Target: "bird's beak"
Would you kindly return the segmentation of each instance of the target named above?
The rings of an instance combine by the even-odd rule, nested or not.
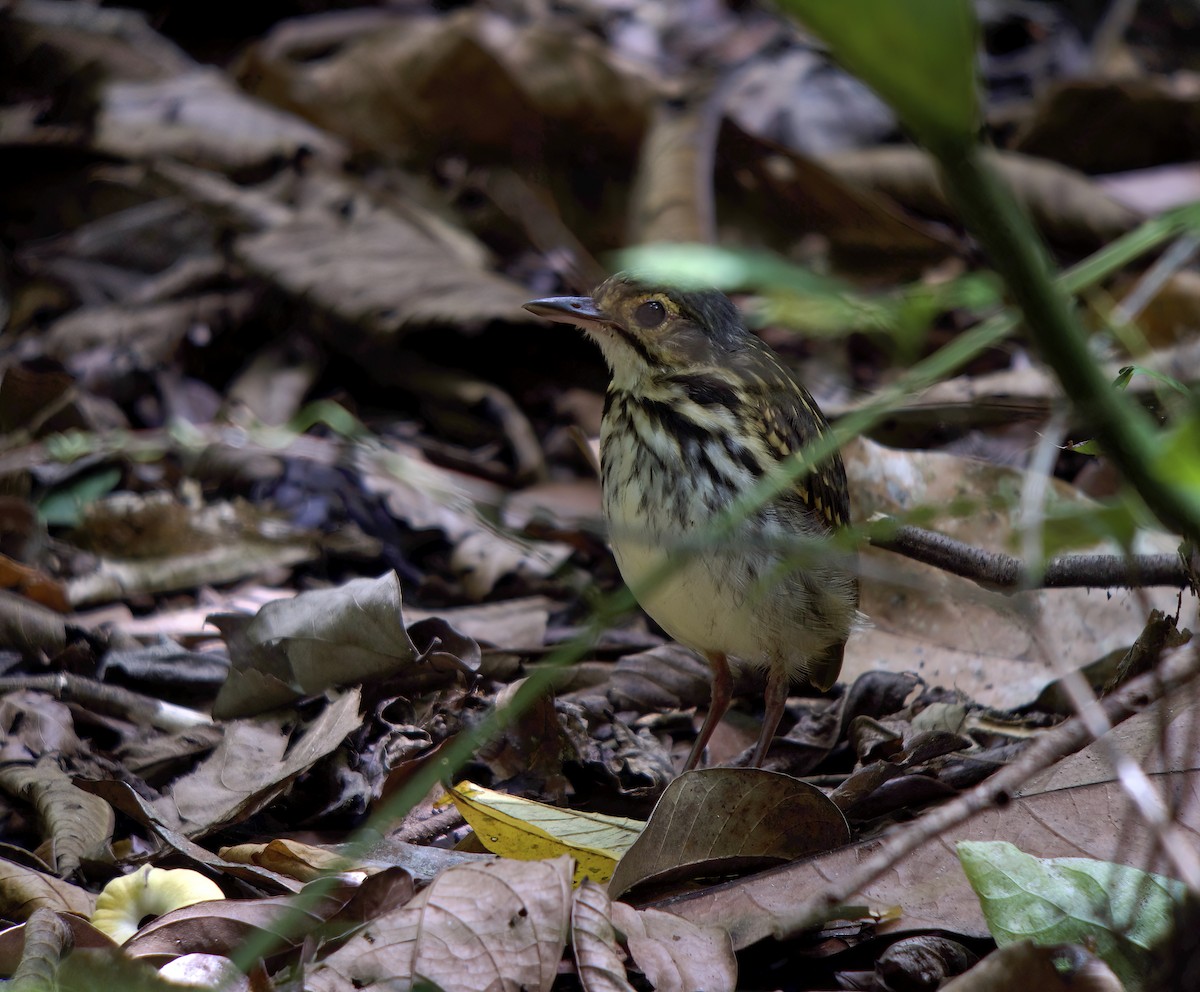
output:
[[[554,297],[531,301],[524,304],[524,308],[534,314],[555,321],[584,325],[605,322],[609,320],[608,316],[597,308],[591,297]]]

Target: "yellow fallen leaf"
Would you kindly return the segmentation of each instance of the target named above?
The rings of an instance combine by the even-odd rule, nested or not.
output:
[[[645,822],[632,819],[564,809],[490,790],[464,781],[448,790],[451,798],[486,849],[501,856],[519,860],[544,860],[568,854],[577,860],[573,882],[577,887],[585,877],[602,883],[610,878],[617,862],[641,832]]]

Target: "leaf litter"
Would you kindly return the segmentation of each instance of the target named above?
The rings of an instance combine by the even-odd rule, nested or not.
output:
[[[340,989],[383,981],[457,988],[731,988],[804,961],[848,975],[917,970],[902,945],[874,961],[871,940],[932,927],[978,946],[988,930],[946,840],[1011,840],[1039,858],[1087,856],[1170,875],[1161,850],[1128,836],[1136,815],[1094,746],[1062,758],[956,832],[937,835],[794,935],[786,926],[888,837],[1027,754],[1061,717],[1045,691],[1071,669],[1126,650],[1152,611],[1194,627],[1196,601],[1169,589],[996,591],[882,551],[864,553],[864,603],[874,625],[851,640],[841,684],[828,698],[793,698],[766,773],[723,767],[675,777],[709,693],[707,668],[641,617],[595,613],[619,582],[597,521],[597,480],[571,435],[595,428],[603,370],[577,337],[530,324],[520,304],[551,292],[585,292],[609,249],[719,225],[723,243],[772,247],[844,277],[848,294],[902,282],[919,290],[976,265],[924,163],[910,148],[872,146],[892,125],[865,101],[837,137],[797,125],[799,65],[818,108],[832,68],[782,20],[751,5],[570,5],[554,17],[515,18],[500,4],[447,13],[344,10],[267,25],[233,18],[222,42],[118,9],[25,0],[6,11],[6,51],[27,82],[5,88],[0,140],[18,164],[3,233],[13,252],[0,353],[0,626],[4,930],[0,945],[5,974],[38,964],[46,927],[67,926],[77,950],[47,953],[61,988],[162,987],[170,966],[214,985]],[[883,513],[932,526],[982,549],[1011,551],[1034,479],[1028,456],[1059,395],[1016,339],[895,410],[885,429],[846,448],[857,523]],[[1070,89],[1029,106],[1013,152],[999,160],[1064,262],[1128,231],[1144,210],[1117,176],[1099,185],[1071,165]],[[837,310],[862,326],[809,342],[763,330],[833,414],[892,378],[905,352],[881,332],[880,303]],[[120,951],[80,921],[105,881],[148,864],[204,870],[229,898],[149,920]],[[1133,511],[1105,516],[1080,493],[1103,491],[1069,455],[1059,458],[1043,548],[1173,553]],[[1112,740],[1150,774],[1189,794],[1196,708],[1183,692],[1117,726]],[[462,791],[503,804],[503,857],[487,854],[436,785],[407,812],[386,805],[460,741],[472,742]],[[1185,269],[1144,313],[1156,350],[1137,364],[1193,380],[1190,275]],[[545,860],[538,841],[549,808],[581,852],[578,825],[614,821],[638,840],[593,869],[588,855]],[[759,681],[749,672],[734,687],[741,704],[712,738],[710,764],[735,763],[755,737]],[[750,65],[721,103],[677,96],[680,68]],[[917,347],[938,345],[981,315],[959,301],[932,312]],[[547,680],[533,704],[485,739],[470,736],[533,679]],[[578,635],[592,644],[577,665],[553,667]],[[1031,48],[1057,43],[1044,24],[1023,23]],[[1188,652],[1184,634],[1159,640],[1169,661]],[[1177,802],[1172,820],[1193,831],[1194,804]],[[1164,84],[1155,97],[1170,112],[1187,98]],[[1147,94],[1109,84],[1131,108]],[[975,957],[946,953],[948,977]],[[618,862],[609,894],[594,881]]]

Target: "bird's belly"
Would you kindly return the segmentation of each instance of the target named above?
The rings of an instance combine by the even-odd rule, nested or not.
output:
[[[643,542],[629,539],[613,542],[614,555],[623,578],[647,613],[675,640],[696,650],[728,653],[749,661],[758,660],[759,642],[753,633],[752,613],[734,588],[717,577],[702,552],[685,559],[653,549]]]
[[[746,523],[718,546],[711,543],[717,518],[732,499],[698,519],[685,511],[697,503],[663,487],[648,486],[644,496],[623,485],[612,485],[605,479],[605,509],[611,546],[622,577],[644,609],[673,639],[697,651],[726,653],[735,662],[753,666],[781,666],[796,674],[809,672],[812,660],[830,645],[845,640],[856,612],[844,586],[853,581],[843,562],[810,563],[803,573],[777,574],[778,582],[763,581],[781,567],[781,557],[771,552],[771,535],[761,527]]]

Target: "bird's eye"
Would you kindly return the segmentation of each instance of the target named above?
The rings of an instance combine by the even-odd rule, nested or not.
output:
[[[642,328],[648,329],[658,326],[666,318],[666,310],[662,303],[657,300],[647,300],[639,305],[634,312],[635,319]]]

